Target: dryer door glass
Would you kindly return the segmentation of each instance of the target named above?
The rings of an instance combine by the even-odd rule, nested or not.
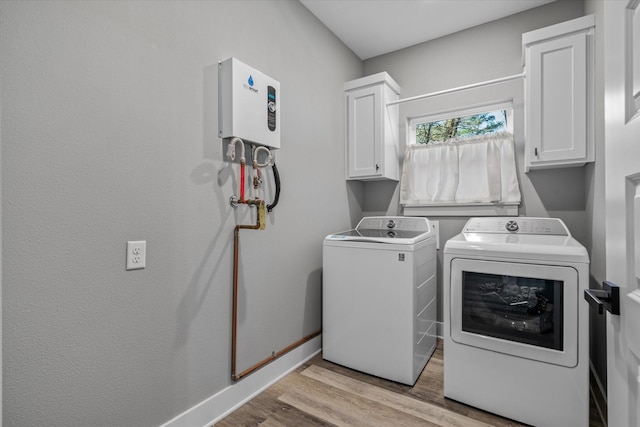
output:
[[[578,363],[578,291],[578,273],[573,267],[564,266],[455,258],[451,262],[449,294],[450,314],[450,333],[453,341],[483,349],[554,364],[571,367]]]
[[[564,288],[563,281],[463,271],[462,276],[462,331],[473,333],[563,351],[563,308]]]

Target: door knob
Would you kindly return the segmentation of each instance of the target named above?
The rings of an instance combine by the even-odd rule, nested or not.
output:
[[[607,281],[604,281],[602,290],[592,289],[584,289],[584,296],[585,299],[593,309],[597,310],[598,314],[603,314],[605,309],[613,315],[620,315],[620,290],[619,286]]]

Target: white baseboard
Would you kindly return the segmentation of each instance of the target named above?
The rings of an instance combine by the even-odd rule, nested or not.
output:
[[[308,360],[313,357],[321,351],[321,334],[303,344],[232,385],[213,395],[164,424],[160,427],[189,427],[198,426],[209,427],[226,416]]]

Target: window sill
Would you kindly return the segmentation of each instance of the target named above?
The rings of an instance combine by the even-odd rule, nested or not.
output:
[[[489,216],[518,216],[519,204],[480,204],[433,205],[404,205],[404,216],[410,216],[447,217],[466,217]]]

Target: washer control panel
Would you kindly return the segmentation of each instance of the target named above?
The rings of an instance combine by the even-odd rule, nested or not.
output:
[[[480,218],[471,218],[466,224],[463,230],[464,233],[481,233],[524,234],[547,235],[570,236],[569,232],[562,220],[555,218],[507,217],[509,218],[498,217],[482,217]]]
[[[356,230],[369,229],[388,230],[419,231],[426,232],[430,230],[429,223],[427,218],[421,217],[364,217],[359,223],[356,228]]]

